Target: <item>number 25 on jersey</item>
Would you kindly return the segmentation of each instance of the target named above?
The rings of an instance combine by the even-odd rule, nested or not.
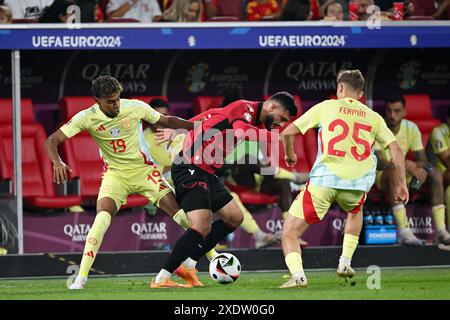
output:
[[[364,131],[371,132],[372,128],[370,125],[355,122],[352,129],[352,137],[355,142],[360,145],[364,148],[363,154],[358,154],[356,145],[351,147],[351,156],[358,161],[362,161],[366,159],[370,156],[371,152],[371,147],[369,142],[359,137],[360,131]],[[328,127],[328,131],[333,132],[335,131],[337,127],[342,128],[342,132],[335,137],[330,140],[328,146],[328,154],[339,157],[345,157],[346,151],[336,149],[335,144],[347,138],[350,132],[350,127],[344,120],[340,119],[336,119],[330,123]]]

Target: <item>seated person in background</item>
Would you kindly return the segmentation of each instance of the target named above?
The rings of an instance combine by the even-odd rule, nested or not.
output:
[[[38,20],[42,16],[44,9],[52,4],[54,0],[5,0],[4,5],[8,6],[12,13],[12,19],[33,19]]]
[[[450,6],[450,0],[436,0],[435,2],[438,6],[436,12],[431,16],[435,19],[442,20],[449,20],[450,18],[449,8]]]
[[[328,5],[336,3],[340,4],[343,12],[343,19],[341,20],[348,20],[348,0],[319,0],[319,4],[320,8],[319,9],[322,16],[326,17],[326,15],[325,10]]]
[[[2,5],[0,5],[0,24],[7,24],[12,23],[12,14],[10,9],[9,8],[9,7]]]
[[[172,4],[168,9],[164,11],[164,21],[177,22],[200,22],[202,18],[203,6],[201,0],[174,0]]]
[[[324,7],[324,20],[339,21],[343,21],[344,19],[344,14],[342,6],[338,2],[332,1],[334,2],[330,2],[325,6]]]
[[[162,18],[162,13],[158,3],[156,0],[110,0],[107,5],[107,10],[106,10],[108,18],[115,18],[134,19],[139,21],[143,23],[148,23],[160,21]]]
[[[278,4],[276,0],[253,0],[247,3],[247,21],[260,21],[264,17],[277,16],[282,11]]]
[[[311,19],[310,2],[307,0],[289,0],[284,4],[280,19],[280,20],[285,21],[305,21]]]
[[[201,21],[205,21],[208,19],[216,16],[218,8],[217,7],[217,1],[219,0],[202,0],[202,6],[204,10],[202,10],[201,15],[202,13],[201,20]],[[172,4],[173,0],[165,0],[163,1],[162,2],[162,7],[163,11],[167,10]]]
[[[450,235],[445,228],[445,211],[443,186],[441,174],[428,163],[423,146],[420,132],[417,126],[409,120],[403,119],[406,114],[405,101],[404,96],[397,94],[392,94],[386,99],[385,108],[385,120],[388,127],[394,134],[405,156],[405,165],[407,182],[411,193],[417,192],[422,184],[427,184],[430,190],[433,219],[437,229],[436,240],[441,243],[450,244]],[[397,224],[399,239],[399,243],[406,245],[417,246],[425,244],[425,241],[417,238],[413,233],[410,228],[404,204],[395,202],[393,197],[395,185],[393,171],[394,171],[389,150],[382,150],[376,143],[376,149],[375,153],[378,159],[376,181],[376,185],[378,189],[382,190],[387,200],[392,207]],[[413,154],[415,161],[406,159],[406,156],[410,150]]]
[[[447,115],[447,123],[444,123],[434,128],[430,135],[427,147],[427,154],[430,161],[443,176],[443,180],[445,191],[445,197],[447,221],[447,230],[450,231],[450,108],[448,108]],[[440,228],[445,228],[441,224]]]

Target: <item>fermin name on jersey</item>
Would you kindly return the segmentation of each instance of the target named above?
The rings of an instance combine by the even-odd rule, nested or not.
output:
[[[362,110],[358,109],[353,109],[344,107],[340,107],[339,109],[339,113],[344,113],[342,114],[350,115],[354,116],[354,115],[365,118],[366,116],[366,112]]]

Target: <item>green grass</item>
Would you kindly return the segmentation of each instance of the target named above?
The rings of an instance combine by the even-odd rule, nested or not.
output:
[[[243,273],[238,281],[230,285],[221,285],[216,283],[206,274],[200,274],[200,280],[204,282],[205,287],[188,289],[161,289],[155,290],[149,289],[150,276],[94,278],[90,278],[84,290],[71,291],[66,288],[66,279],[0,280],[0,299],[92,299],[136,299],[169,300],[173,299],[188,300],[207,300],[218,299],[222,300],[249,299],[302,299],[389,299],[450,299],[449,283],[450,279],[450,269],[381,269],[381,290],[369,290],[366,286],[366,281],[369,276],[364,269],[357,270],[357,276],[346,283],[331,271],[307,271],[308,283],[308,289],[278,289],[279,285],[284,282],[283,273]],[[354,280],[356,284],[351,285]]]

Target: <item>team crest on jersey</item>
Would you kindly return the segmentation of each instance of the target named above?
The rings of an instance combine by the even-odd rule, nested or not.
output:
[[[121,122],[122,127],[126,130],[129,130],[131,127],[131,118],[129,117],[125,117],[127,118],[124,118]]]
[[[439,149],[443,147],[443,145],[441,141],[439,140],[437,140],[435,144],[436,144],[436,148]]]
[[[112,137],[116,138],[120,136],[120,129],[118,128],[112,128],[110,131]]]
[[[244,115],[245,119],[249,122],[251,122],[252,116],[248,113],[246,112]]]

